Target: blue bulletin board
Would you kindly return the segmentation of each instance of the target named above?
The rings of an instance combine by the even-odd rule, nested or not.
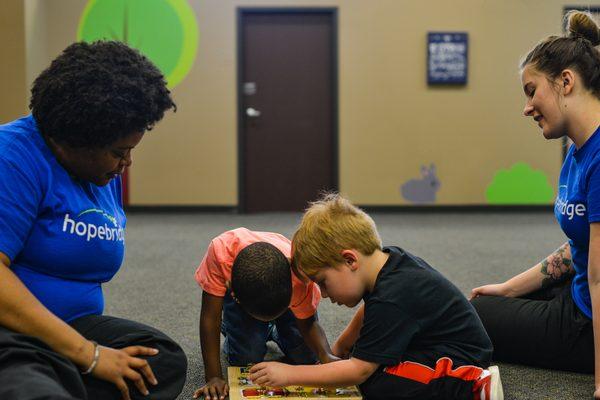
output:
[[[427,61],[427,78],[428,84],[454,84],[463,85],[467,83],[468,61],[468,33],[464,32],[428,32]]]

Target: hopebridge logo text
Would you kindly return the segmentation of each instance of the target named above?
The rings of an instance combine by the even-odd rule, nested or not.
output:
[[[102,210],[94,209],[89,209],[79,213],[76,217],[72,217],[67,213],[64,218],[62,229],[63,232],[83,237],[88,241],[95,239],[111,241],[124,241],[124,229],[118,225],[115,218]],[[105,223],[102,225],[95,224],[88,222],[78,221],[77,219],[83,215],[90,213],[94,213],[101,214],[110,224]]]

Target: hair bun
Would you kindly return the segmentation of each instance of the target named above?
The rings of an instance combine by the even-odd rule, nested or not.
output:
[[[567,29],[569,37],[581,37],[590,41],[594,47],[600,44],[600,31],[598,26],[591,14],[587,12],[577,11],[574,10],[567,13],[566,17],[567,21]]]

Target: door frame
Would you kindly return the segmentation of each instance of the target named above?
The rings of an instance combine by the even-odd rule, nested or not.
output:
[[[245,16],[256,14],[330,14],[332,23],[331,43],[332,57],[331,73],[332,111],[332,152],[331,156],[332,168],[332,184],[335,191],[339,190],[339,137],[338,80],[338,7],[237,7],[237,14],[237,79],[236,93],[237,97],[237,134],[238,144],[237,148],[238,156],[238,166],[237,170],[238,184],[238,212],[243,213],[247,212],[244,196],[246,185],[244,177],[244,170],[246,159],[244,151],[245,147],[244,122],[244,100],[242,89],[243,62],[245,58],[245,50],[243,46],[243,25]]]

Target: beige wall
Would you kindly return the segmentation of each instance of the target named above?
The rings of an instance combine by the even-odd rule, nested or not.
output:
[[[10,121],[22,115],[27,111],[26,84],[25,67],[26,69],[24,9],[23,0],[3,0],[0,6],[0,95],[0,124]]]
[[[405,205],[399,191],[401,183],[418,176],[420,164],[435,162],[442,186],[438,194],[438,204],[483,204],[485,188],[497,170],[522,160],[548,174],[550,185],[555,186],[560,166],[560,143],[544,141],[536,125],[521,116],[524,103],[517,70],[519,58],[539,39],[560,29],[563,3],[555,0],[463,0],[422,2],[418,0],[305,0],[242,1],[238,0],[189,0],[197,15],[200,35],[197,58],[189,76],[172,91],[179,108],[177,114],[168,114],[163,122],[146,137],[136,152],[131,177],[131,203],[141,205],[235,205],[237,201],[236,6],[316,6],[339,7],[339,122],[340,190],[357,203],[373,205]],[[28,29],[27,76],[29,82],[63,48],[75,39],[78,20],[86,2],[81,0],[27,0]],[[461,88],[434,88],[426,86],[426,32],[444,30],[469,32],[469,84]]]
[[[485,203],[484,189],[498,169],[506,168],[518,161],[527,161],[533,168],[545,170],[554,186],[560,168],[559,143],[545,143],[537,127],[520,115],[524,104],[517,68],[519,58],[540,38],[556,31],[561,22],[562,4],[556,1],[477,1],[461,0],[428,2],[391,0],[372,2],[366,13],[359,10],[360,1],[352,2],[354,10],[341,10],[340,35],[340,70],[341,189],[355,201],[364,204],[396,204],[402,202],[398,193],[398,184],[419,175],[418,168],[422,163],[435,162],[442,186],[438,194],[438,204],[470,204]],[[425,41],[426,31],[456,30],[469,32],[469,84],[464,88],[429,88],[425,81]]]

